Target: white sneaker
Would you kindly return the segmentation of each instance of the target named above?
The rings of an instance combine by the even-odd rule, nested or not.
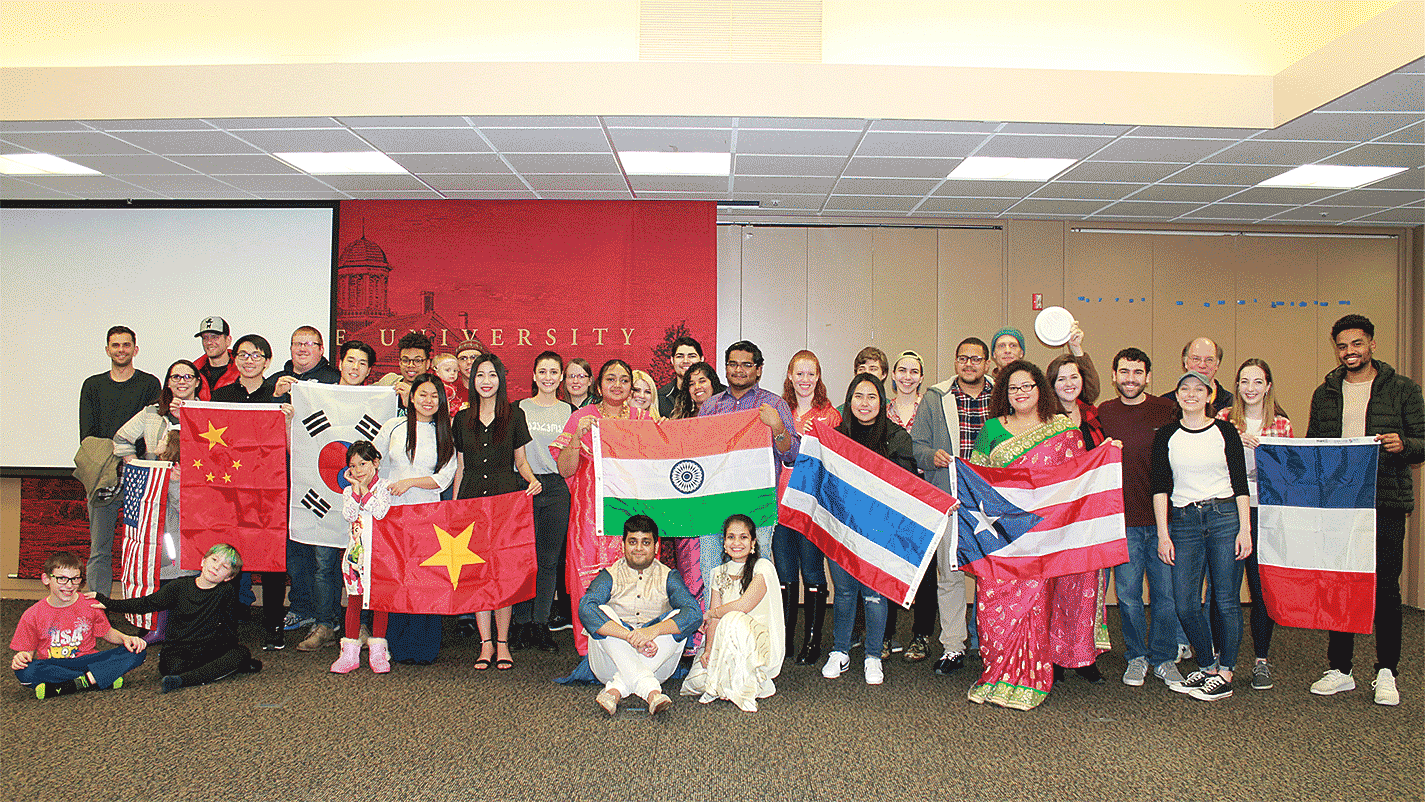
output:
[[[1126,685],[1136,687],[1143,686],[1149,669],[1147,657],[1136,657],[1129,661],[1127,668],[1122,678],[1122,682]]]
[[[865,658],[864,663],[865,682],[869,685],[879,685],[883,683],[884,679],[882,660],[878,658]]]
[[[1179,644],[1178,649],[1176,662],[1179,662],[1185,659],[1190,659],[1194,657],[1194,652],[1192,648],[1189,644]]]
[[[1340,692],[1353,690],[1357,687],[1351,673],[1343,673],[1335,669],[1328,669],[1310,688],[1311,693],[1324,696],[1333,695]]]
[[[828,655],[828,659],[821,672],[823,677],[829,679],[835,679],[840,677],[849,667],[850,662],[849,656],[846,652],[834,651]]]
[[[1378,671],[1376,679],[1372,683],[1375,693],[1375,704],[1389,706],[1396,706],[1400,704],[1400,699],[1394,674],[1390,669],[1383,668]]]

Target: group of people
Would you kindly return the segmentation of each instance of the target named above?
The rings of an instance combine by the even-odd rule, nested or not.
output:
[[[1128,561],[1112,569],[1130,686],[1143,686],[1150,672],[1173,690],[1207,702],[1232,696],[1242,630],[1240,587],[1244,570],[1252,599],[1253,689],[1273,687],[1269,648],[1274,625],[1264,606],[1257,562],[1255,447],[1262,436],[1292,437],[1292,424],[1275,399],[1270,365],[1257,358],[1242,361],[1231,392],[1217,380],[1223,349],[1207,337],[1187,342],[1177,383],[1161,397],[1148,393],[1153,362],[1141,348],[1120,349],[1108,367],[1115,397],[1099,403],[1100,380],[1076,323],[1065,351],[1043,369],[1025,359],[1024,335],[1012,328],[957,344],[953,378],[928,386],[923,358],[908,350],[891,359],[876,346],[860,350],[841,407],[833,406],[816,354],[799,350],[789,361],[780,395],[761,387],[763,352],[745,339],[725,349],[725,385],[695,338],[679,337],[670,351],[674,379],[660,388],[649,374],[615,358],[598,367],[547,350],[533,362],[530,397],[511,404],[506,365],[475,339],[442,356],[419,331],[399,339],[399,371],[374,383],[394,387],[401,412],[374,437],[348,448],[344,516],[351,530],[347,548],[288,542],[287,573],[263,574],[265,649],[283,649],[286,631],[309,627],[297,649],[313,651],[339,644],[334,673],[357,669],[365,646],[373,672],[386,673],[394,662],[431,663],[439,652],[441,618],[361,609],[369,572],[370,524],[394,506],[517,492],[532,495],[537,569],[533,600],[472,615],[467,629],[480,640],[476,669],[510,669],[520,646],[553,651],[559,613],[573,614],[575,647],[603,688],[596,701],[611,714],[627,696],[640,696],[654,714],[672,703],[661,687],[683,663],[687,670],[681,693],[755,710],[788,659],[836,679],[850,669],[852,648],[863,645],[865,682],[884,682],[884,660],[926,661],[939,626],[938,675],[953,674],[977,647],[984,666],[969,701],[1026,710],[1039,705],[1069,670],[1094,683],[1104,681],[1095,658],[1111,647],[1105,612],[1108,571],[1020,579],[979,579],[972,599],[946,539],[913,598],[909,642],[895,641],[897,605],[865,585],[792,526],[759,527],[745,515],[731,515],[716,534],[663,540],[656,521],[637,515],[624,522],[622,538],[597,535],[592,424],[599,419],[664,420],[755,409],[767,430],[780,491],[785,489],[803,437],[818,421],[952,495],[964,466],[1058,466],[1098,447],[1121,448]],[[170,690],[261,667],[237,642],[232,624],[252,595],[240,582],[241,556],[216,546],[196,576],[165,560],[158,593],[130,601],[109,598],[114,501],[91,492],[90,602],[76,592],[80,566],[70,554],[50,559],[42,578],[51,593],[20,622],[13,667],[40,696],[118,684],[152,640],[165,639],[162,689]],[[204,356],[172,363],[163,381],[135,369],[136,336],[121,326],[108,332],[110,370],[86,380],[81,401],[81,437],[108,437],[118,458],[176,459],[177,407],[190,400],[285,403],[294,381],[367,385],[376,352],[364,343],[347,341],[331,366],[316,328],[297,329],[285,368],[267,377],[272,350],[258,334],[231,340],[227,321],[211,316],[200,325]],[[1313,394],[1308,437],[1376,437],[1381,447],[1377,502],[1376,703],[1396,705],[1404,516],[1414,508],[1410,466],[1425,460],[1425,417],[1418,385],[1375,357],[1374,326],[1363,316],[1347,315],[1330,330],[1340,364]],[[1327,671],[1310,689],[1325,696],[1354,688],[1352,635],[1330,634]],[[142,639],[119,635],[85,611],[96,605],[123,612],[168,611]],[[44,658],[85,658],[96,635],[120,645],[102,666],[76,662],[69,677]],[[39,626],[73,605],[89,638],[76,651],[57,625]],[[167,532],[177,533],[177,478],[171,485]],[[824,661],[822,637],[829,594],[835,623]],[[802,649],[795,648],[797,610],[803,610]],[[1177,664],[1190,656],[1197,667],[1184,677]],[[291,577],[291,611],[282,604],[287,576]]]

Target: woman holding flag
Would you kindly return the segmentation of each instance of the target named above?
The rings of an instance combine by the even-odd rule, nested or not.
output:
[[[1063,576],[1000,580],[986,577],[977,579],[976,605],[984,673],[968,694],[970,701],[1029,711],[1045,699],[1053,685],[1055,666],[1076,667],[1092,666],[1098,653],[1107,649],[1106,630],[1100,642],[1095,622],[1099,601],[1097,570]],[[990,399],[989,417],[976,442],[969,462],[988,467],[1050,467],[1060,465],[1086,453],[1083,436],[1073,422],[1059,412],[1060,404],[1041,369],[1026,360],[1016,360],[1003,367]]]

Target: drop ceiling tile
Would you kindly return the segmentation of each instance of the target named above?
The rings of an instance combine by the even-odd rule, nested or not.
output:
[[[611,128],[668,128],[691,129],[732,129],[738,120],[734,117],[662,116],[610,116],[602,118],[605,125]]]
[[[500,173],[509,174],[510,170],[499,156],[492,153],[470,154],[452,154],[391,154],[392,159],[412,173],[428,174],[451,173]]]
[[[190,174],[191,175],[169,175],[129,176],[126,180],[149,190],[163,194],[185,195],[191,192],[198,192],[240,194],[241,191],[234,188],[222,181],[210,177]]]
[[[1141,184],[1154,182],[1162,179],[1186,166],[1182,163],[1147,163],[1102,161],[1096,159],[1071,166],[1068,171],[1058,176],[1059,180],[1131,183]]]
[[[1130,132],[1133,126],[1087,124],[1033,123],[1018,123],[1010,122],[1003,125],[999,132],[1001,134],[1032,134],[1039,135],[1116,137]]]
[[[1287,211],[1269,218],[1271,222],[1302,222],[1325,223],[1341,223],[1348,222],[1364,215],[1372,213],[1372,210],[1358,207],[1341,207],[1303,206]]]
[[[1091,216],[1096,217],[1136,217],[1169,220],[1198,208],[1202,204],[1192,203],[1164,203],[1136,202],[1136,196],[1134,200],[1116,203]]]
[[[836,179],[831,177],[798,177],[794,176],[782,177],[738,176],[734,178],[733,191],[739,194],[807,194],[822,197],[831,192],[836,183]]]
[[[160,200],[171,199],[164,195],[135,187],[130,187],[126,189],[118,189],[108,190],[104,189],[85,191],[81,197],[90,200]]]
[[[143,132],[126,132],[115,135],[136,146],[164,155],[231,154],[259,153],[261,148],[245,143],[234,135],[224,131],[210,130],[206,131]]]
[[[947,158],[900,158],[862,157],[858,156],[853,158],[842,173],[847,176],[893,178],[923,178],[944,179],[960,163],[961,159]]]
[[[214,130],[214,126],[200,119],[152,119],[148,120],[85,120],[85,124],[98,130],[110,132],[148,131],[180,131],[187,130],[210,131]]]
[[[490,191],[520,191],[528,188],[512,172],[502,174],[424,174],[419,176],[422,180],[436,190]]]
[[[237,132],[239,136],[259,149],[270,153],[285,152],[365,152],[373,150],[373,146],[367,143],[355,134],[345,129],[306,129],[273,131],[265,130]]]
[[[999,214],[1015,203],[1016,199],[1000,198],[956,198],[932,197],[919,206],[915,213],[922,214],[956,215],[963,214]]]
[[[289,129],[340,128],[341,124],[331,117],[252,117],[250,118],[209,118],[205,121],[226,130]]]
[[[15,200],[74,200],[77,195],[39,186],[8,177],[0,179],[0,198]]]
[[[1096,200],[1024,199],[1009,209],[1006,213],[1012,217],[1019,214],[1033,214],[1056,215],[1079,217],[1090,214],[1105,206],[1107,202]]]
[[[281,191],[264,192],[262,197],[273,200],[340,200],[350,197],[345,193],[330,189],[314,190],[285,192]]]
[[[1184,127],[1160,126],[1136,126],[1130,136],[1139,137],[1197,139],[1215,139],[1242,140],[1264,129],[1246,128]]]
[[[512,154],[507,157],[508,162],[517,171],[523,173],[619,173],[619,168],[612,154],[570,154],[539,153],[535,154]]]
[[[1230,197],[1229,202],[1236,203],[1259,203],[1294,206],[1318,201],[1336,194],[1341,190],[1333,189],[1297,188],[1285,187],[1253,187]]]
[[[1201,184],[1157,184],[1144,188],[1132,197],[1131,201],[1156,201],[1198,204],[1214,202],[1235,193],[1242,191],[1242,187],[1234,186],[1220,186]]]
[[[1418,122],[1414,125],[1378,139],[1377,142],[1394,142],[1410,144],[1420,144],[1425,143],[1425,122]]]
[[[610,128],[609,133],[616,149],[620,151],[701,152],[731,153],[731,129],[680,129],[658,128]]]
[[[108,134],[98,132],[76,133],[59,132],[53,133],[9,132],[0,137],[4,142],[32,151],[63,156],[97,154],[141,154],[144,150]]]
[[[609,145],[602,129],[595,128],[482,128],[483,132],[497,151],[507,153],[609,153]]]
[[[991,133],[1000,128],[1000,124],[991,122],[920,120],[882,120],[871,121],[871,130],[881,132],[921,132],[944,133]]]
[[[107,175],[170,175],[193,174],[193,170],[164,157],[145,155],[89,155],[69,159]]]
[[[1254,186],[1262,181],[1285,172],[1281,167],[1268,167],[1222,164],[1200,164],[1190,166],[1172,174],[1169,179],[1172,183],[1233,185],[1241,187]]]
[[[833,131],[803,130],[792,132],[764,130],[738,130],[737,153],[742,154],[781,155],[824,155],[849,156],[861,135],[859,131]]]
[[[858,157],[888,156],[893,157],[916,156],[941,157],[964,157],[968,155],[984,142],[987,134],[894,133],[873,132],[867,134],[855,152]]]
[[[214,156],[205,155],[175,156],[172,160],[188,168],[210,175],[245,174],[281,175],[286,174],[301,174],[296,169],[269,155],[236,155]]]
[[[1290,142],[1250,140],[1236,144],[1204,160],[1216,164],[1257,164],[1295,166],[1315,163],[1331,156],[1347,148],[1347,144],[1331,142]]]
[[[1418,225],[1425,224],[1425,209],[1417,208],[1404,208],[1384,211],[1366,216],[1355,221],[1357,223]]]
[[[122,193],[127,192],[139,193],[134,197],[147,196],[141,189],[127,182],[107,176],[25,176],[24,182],[86,198],[97,197],[96,192]]]
[[[1425,192],[1410,190],[1397,190],[1368,188],[1339,192],[1320,201],[1318,205],[1331,206],[1357,206],[1387,208],[1425,200]]]
[[[654,176],[632,175],[627,178],[634,191],[640,193],[648,191],[665,191],[684,192],[714,195],[720,197],[727,194],[729,181],[727,176],[708,177],[704,176]]]
[[[827,131],[862,131],[866,122],[862,119],[842,118],[798,118],[738,117],[737,126],[742,129],[818,130]]]
[[[77,121],[0,121],[0,133],[9,132],[90,132],[90,128]]]
[[[838,176],[847,160],[842,156],[766,156],[739,154],[734,156],[733,168],[736,175],[781,176]]]
[[[490,200],[506,200],[537,199],[537,195],[530,190],[516,191],[464,191],[449,190],[441,192],[445,197],[453,199]]]
[[[346,194],[355,199],[390,199],[407,200],[430,199],[443,199],[446,195],[428,190],[374,190],[370,191],[350,190]]]
[[[725,193],[705,193],[689,191],[657,191],[648,190],[644,191],[637,191],[637,199],[642,200],[680,200],[713,201],[725,198]]]
[[[620,192],[607,192],[553,191],[541,191],[540,196],[547,200],[629,200],[634,197],[625,189]]]
[[[1037,199],[1048,198],[1094,200],[1118,200],[1141,188],[1141,185],[1108,183],[1072,182],[1057,180],[1044,185],[1031,196]]]
[[[1390,144],[1364,144],[1326,159],[1321,163],[1336,165],[1374,166],[1390,166],[1416,168],[1425,164],[1425,145],[1394,143]]]
[[[1043,186],[1043,182],[1029,181],[994,181],[948,180],[935,191],[935,196],[958,197],[968,197],[1021,198]]]
[[[735,200],[751,200],[760,202],[763,209],[774,208],[782,210],[819,210],[826,196],[822,194],[764,193],[749,193],[735,192],[731,198]]]
[[[1108,137],[1044,136],[995,134],[978,150],[973,153],[977,157],[1001,157],[1083,159],[1095,153],[1114,140]]]
[[[503,116],[468,116],[470,124],[478,128],[599,128],[599,118],[592,116],[531,116],[505,115]]]
[[[397,175],[323,175],[319,179],[333,188],[347,193],[397,191],[419,191],[428,189],[425,185],[413,176]]]
[[[541,193],[545,191],[622,192],[627,195],[628,187],[621,176],[604,174],[527,174],[522,175],[530,186]],[[726,187],[726,178],[717,183],[724,191]]]
[[[1421,81],[1419,74],[1411,74],[1405,70],[1398,70],[1375,80],[1323,106],[1322,110],[1337,111],[1409,111],[1418,114],[1425,113],[1425,81]]]
[[[289,193],[305,191],[332,192],[331,187],[316,178],[305,174],[295,173],[286,175],[230,175],[221,177],[223,182],[241,190],[261,195],[273,192]]]
[[[855,211],[908,212],[919,203],[921,197],[873,195],[869,196],[844,194],[830,196],[824,208],[829,211]]]
[[[469,128],[470,126],[462,116],[411,116],[407,117],[395,116],[368,116],[366,117],[338,117],[337,122],[354,129],[381,128]]]
[[[358,131],[359,135],[373,146],[389,154],[404,153],[489,153],[490,149],[476,129],[468,128],[439,128],[365,129]]]
[[[1249,220],[1258,220],[1288,211],[1296,207],[1287,205],[1271,205],[1219,203],[1200,207],[1194,211],[1186,214],[1187,218],[1202,218]]]
[[[1145,162],[1192,162],[1200,160],[1228,146],[1229,142],[1211,139],[1171,138],[1147,138],[1125,137],[1111,143],[1093,157],[1096,161]]]
[[[1386,178],[1368,185],[1368,189],[1408,189],[1420,191],[1425,191],[1425,169],[1415,168]]]
[[[1395,132],[1419,120],[1419,114],[1373,113],[1344,113],[1314,112],[1302,116],[1258,136],[1254,141],[1275,140],[1328,140],[1350,142],[1360,142]]]

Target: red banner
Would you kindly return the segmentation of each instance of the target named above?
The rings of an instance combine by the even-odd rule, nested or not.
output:
[[[714,203],[686,201],[431,201],[373,200],[340,203],[335,343],[358,339],[373,346],[378,356],[371,379],[398,370],[397,340],[413,330],[430,336],[436,353],[453,352],[463,340],[477,338],[506,363],[511,399],[525,397],[535,356],[549,348],[567,358],[585,357],[595,368],[615,356],[651,373],[659,383],[671,380],[671,341],[682,334],[698,339],[716,363],[716,211]]]
[[[370,609],[391,612],[433,614],[454,614],[497,609],[534,597],[536,564],[531,497],[519,492],[489,497],[392,507],[384,519],[374,521],[370,562]]]
[[[287,420],[277,405],[188,402],[180,409],[180,489],[181,567],[197,571],[205,552],[216,542],[232,544],[243,558],[245,571],[285,571],[288,500],[287,473]]]

